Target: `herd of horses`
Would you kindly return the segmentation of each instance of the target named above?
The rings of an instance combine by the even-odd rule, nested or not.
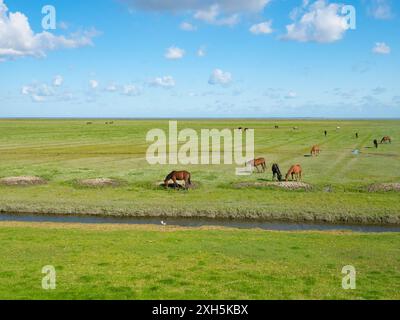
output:
[[[278,164],[274,163],[272,166],[272,180],[283,181],[283,180],[287,181],[291,177],[291,181],[301,181],[303,172],[301,165],[299,164],[292,165],[287,172],[284,180]],[[191,185],[191,174],[187,171],[173,171],[167,175],[164,181],[164,186],[168,187],[171,179],[173,183],[171,187],[176,188],[182,187],[176,181],[184,181],[184,186],[187,190]],[[258,173],[266,171],[267,167],[265,158],[260,157],[246,162],[245,166],[250,166],[254,169],[256,169]],[[313,145],[310,152],[311,156],[318,156],[321,152],[321,148],[317,145]],[[388,136],[384,136],[381,140],[380,144],[387,143],[391,143],[392,139]],[[376,148],[378,148],[378,141],[376,138],[373,142]],[[240,127],[237,129],[246,131],[249,129]],[[324,131],[325,136],[327,135],[327,131]],[[358,138],[358,133],[356,133],[356,138]],[[279,128],[277,125],[275,128]]]

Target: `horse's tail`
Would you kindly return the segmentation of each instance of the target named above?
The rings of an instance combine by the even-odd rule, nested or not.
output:
[[[277,172],[280,177],[282,177],[282,175],[280,169],[278,165],[276,165],[277,169]]]
[[[188,182],[190,186],[191,184],[191,175],[192,174],[188,173]]]
[[[281,172],[278,164],[274,164],[275,168],[275,172],[277,173],[278,180],[281,181],[282,181],[282,174]]]

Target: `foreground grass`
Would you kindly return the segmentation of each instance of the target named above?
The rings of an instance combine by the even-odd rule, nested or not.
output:
[[[297,232],[271,232],[256,230],[166,228],[146,226],[46,224],[1,222],[0,227],[0,299],[400,299],[400,234],[372,234]],[[53,265],[57,272],[57,289],[48,291],[41,289],[41,268],[46,265]],[[346,265],[353,265],[357,271],[357,290],[345,290],[341,289],[342,269]]]
[[[270,168],[266,174],[255,174],[249,177],[234,176],[236,165],[188,166],[149,166],[144,158],[147,149],[146,134],[150,129],[161,128],[168,131],[168,121],[143,121],[115,120],[113,125],[104,125],[105,120],[92,120],[93,125],[86,125],[86,120],[0,120],[0,177],[31,175],[39,176],[48,180],[48,185],[23,188],[19,187],[0,186],[0,211],[9,212],[85,213],[123,215],[177,215],[219,217],[274,218],[296,220],[314,220],[340,222],[400,223],[400,203],[396,192],[369,193],[365,190],[371,183],[400,182],[400,145],[397,141],[400,136],[400,121],[357,121],[213,120],[180,121],[179,129],[190,127],[198,131],[203,128],[236,128],[240,126],[254,128],[256,140],[256,155],[265,157],[269,165],[277,161],[285,172],[291,164],[299,163],[303,166],[305,175],[304,180],[313,186],[313,191],[289,191],[266,188],[236,189],[235,185],[240,182],[256,182],[271,180]],[[187,192],[168,191],[156,187],[156,182],[161,181],[172,169],[185,169],[192,172],[194,181],[200,188]],[[100,177],[114,178],[124,182],[120,187],[95,189],[79,187],[76,180]],[[389,134],[393,139],[392,145],[382,145],[377,149],[370,148],[373,140]],[[304,157],[315,143],[322,147],[322,155],[316,158]],[[351,154],[352,149],[358,149],[362,152],[357,157]],[[324,129],[328,130],[328,138],[323,135]],[[355,138],[355,132],[359,133],[360,139]],[[294,131],[292,126],[298,126],[299,130]],[[274,129],[274,124],[279,125],[279,129]],[[336,131],[338,125],[341,129]]]

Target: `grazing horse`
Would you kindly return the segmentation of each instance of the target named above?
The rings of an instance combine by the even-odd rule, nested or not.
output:
[[[277,125],[275,125],[275,129],[279,129],[279,126]]]
[[[373,141],[375,148],[378,148],[378,141],[376,139]]]
[[[312,156],[317,156],[319,155],[321,151],[319,146],[318,145],[314,145],[311,150],[311,152],[310,152]]]
[[[168,174],[164,181],[164,182],[165,187],[168,187],[168,184],[170,180],[172,180],[175,188],[179,187],[177,181],[185,181],[185,189],[189,189],[188,188],[191,184],[191,175],[189,172],[185,171],[173,171],[169,174]]]
[[[273,175],[272,180],[275,180],[276,177],[278,181],[282,181],[282,175],[278,164],[274,163],[272,166],[272,171]]]
[[[381,144],[384,143],[388,142],[391,143],[391,138],[388,136],[386,136],[382,138],[381,143]]]
[[[301,180],[302,176],[302,169],[300,165],[299,164],[291,166],[285,177],[285,178],[287,182],[290,175],[291,175],[293,181],[295,177],[297,182],[298,181]]]
[[[246,164],[256,168],[258,173],[259,171],[260,173],[258,166],[261,166],[262,168],[262,172],[265,172],[266,168],[266,162],[264,158],[258,158],[247,162]]]
[[[325,129],[324,133],[325,137],[326,137],[328,133]]]

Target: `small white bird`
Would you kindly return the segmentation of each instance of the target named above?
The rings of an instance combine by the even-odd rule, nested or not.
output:
[[[161,225],[166,226],[168,224],[166,222],[162,221],[161,220]]]

